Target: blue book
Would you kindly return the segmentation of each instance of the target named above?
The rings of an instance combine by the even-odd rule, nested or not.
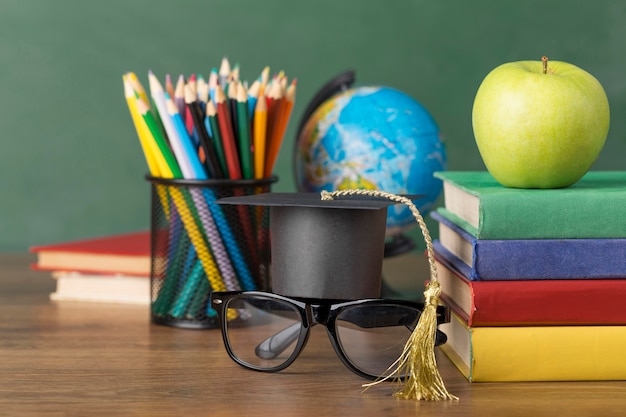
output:
[[[448,261],[472,281],[506,280],[573,279],[626,279],[626,239],[535,239],[513,240],[494,240],[478,239],[445,217],[436,212],[431,212],[431,217],[439,222],[439,238],[433,242],[437,255]]]

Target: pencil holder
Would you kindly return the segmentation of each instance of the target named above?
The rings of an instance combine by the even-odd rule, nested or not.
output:
[[[270,260],[269,213],[267,207],[224,206],[216,204],[216,200],[225,197],[250,195],[269,192],[272,184],[278,180],[276,176],[258,180],[206,180],[202,181],[175,179],[166,179],[147,176],[147,180],[151,183],[151,318],[154,323],[186,328],[208,328],[219,327],[216,312],[210,307],[209,298],[212,291],[254,290],[270,290],[269,266]]]

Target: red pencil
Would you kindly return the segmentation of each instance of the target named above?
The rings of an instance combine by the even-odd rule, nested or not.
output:
[[[281,85],[279,79],[274,79],[269,87],[269,91],[267,97],[267,117],[266,140],[266,145],[264,171],[265,178],[266,177],[270,176],[273,166],[269,165],[271,157],[270,155],[273,153],[277,146],[280,147],[280,143],[275,143],[276,130],[278,127],[281,110],[281,102],[283,101]]]
[[[241,168],[239,160],[237,145],[232,126],[232,119],[230,115],[229,106],[226,100],[223,89],[218,85],[215,92],[215,102],[217,109],[217,117],[223,142],[223,146],[227,163],[229,178],[232,179],[241,179]]]

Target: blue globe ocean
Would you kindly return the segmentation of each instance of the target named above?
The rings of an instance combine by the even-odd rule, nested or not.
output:
[[[405,93],[388,87],[362,87],[348,90],[334,96],[318,107],[303,127],[295,149],[295,174],[299,190],[314,192],[353,188],[380,190],[398,194],[422,194],[427,196],[414,201],[422,215],[430,211],[442,188],[441,181],[433,177],[433,172],[446,170],[446,155],[437,124],[423,106]],[[416,223],[408,207],[395,205],[388,208],[387,235],[399,234]]]

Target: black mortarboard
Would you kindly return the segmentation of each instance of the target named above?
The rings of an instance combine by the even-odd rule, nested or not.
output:
[[[218,200],[218,204],[235,204],[265,206],[270,206],[271,266],[271,291],[285,296],[330,299],[349,299],[378,298],[380,294],[387,211],[387,207],[396,202],[363,196],[323,201],[318,193],[267,193],[247,196],[225,198]]]
[[[402,354],[395,363],[396,369],[392,374],[373,383],[377,384],[394,375],[411,374],[403,381],[403,388],[393,395],[406,399],[429,400],[458,399],[447,391],[437,367],[434,350],[437,321],[437,309],[441,288],[437,277],[433,246],[430,234],[419,211],[411,201],[420,196],[400,196],[382,191],[357,189],[318,193],[273,193],[221,199],[217,203],[270,206],[270,224],[272,259],[272,284],[274,292],[289,296],[333,299],[368,298],[379,296],[381,280],[387,205],[401,203],[408,206],[419,225],[426,243],[430,267],[430,280],[424,292],[424,309],[406,344]]]

